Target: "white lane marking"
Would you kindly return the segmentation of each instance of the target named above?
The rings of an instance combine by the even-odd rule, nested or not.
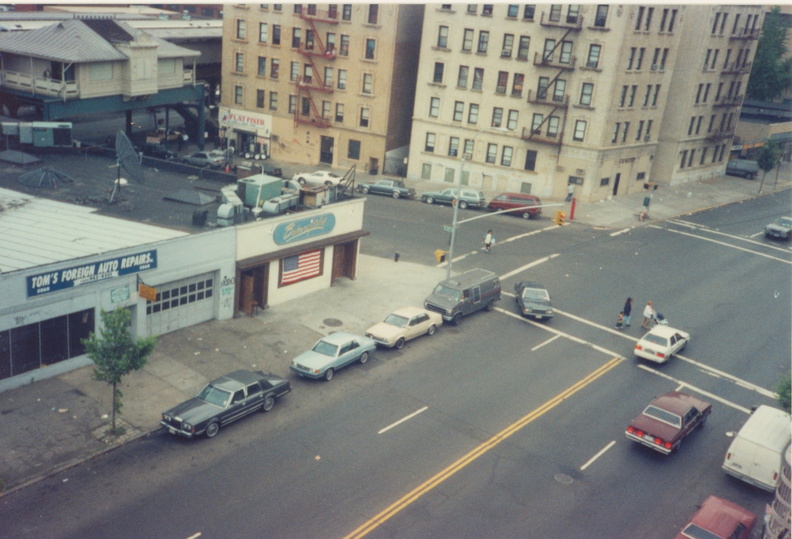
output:
[[[626,233],[632,230],[632,227],[627,227],[629,228],[622,229],[622,230],[611,233],[610,236],[613,237]]]
[[[532,352],[537,350],[548,344],[549,344],[560,337],[560,335],[556,335],[532,348],[531,350]]]
[[[669,221],[680,225],[705,231],[713,234],[720,235],[735,239],[782,252],[787,252],[787,249],[771,245],[765,242],[755,241],[744,236],[735,235],[726,233],[698,224],[679,220],[673,220]],[[751,238],[764,234],[764,230],[760,232],[749,236]]]
[[[675,382],[682,387],[686,387],[700,394],[750,415],[750,410],[718,396],[665,374],[639,363],[638,367],[650,373]]]
[[[590,465],[594,462],[608,450],[615,445],[616,441],[614,440],[607,445],[597,453],[588,461],[580,467],[580,471],[583,471]]]
[[[723,242],[702,236],[670,228],[666,228],[650,225],[651,227],[681,235],[690,237],[713,243],[734,249],[746,252],[788,264],[792,264],[792,261],[776,257],[753,250]]]
[[[198,539],[196,538],[201,537],[202,533],[200,532],[197,533],[187,538],[188,539]]]
[[[503,280],[523,271],[538,265],[554,258],[560,256],[560,253],[556,253],[540,259],[534,261],[521,267],[500,276],[500,279]]]
[[[555,229],[561,227],[558,225],[552,225],[541,229],[535,230],[530,232],[511,237],[505,240],[497,242],[500,243],[505,243],[521,239],[536,234],[546,231]]]
[[[378,434],[382,434],[419,414],[428,409],[428,406],[424,406],[424,407],[410,414],[390,425],[378,431]]]

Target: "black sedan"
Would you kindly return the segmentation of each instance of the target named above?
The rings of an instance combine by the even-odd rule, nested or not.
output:
[[[237,370],[212,381],[195,397],[163,413],[161,423],[171,434],[192,438],[204,434],[209,438],[215,437],[221,427],[258,410],[265,411],[271,410],[275,404],[275,400],[291,390],[290,382],[281,377],[259,371]]]
[[[554,312],[549,293],[540,283],[533,281],[519,281],[514,287],[516,296],[515,299],[522,315],[526,317],[532,317],[538,320],[550,319],[554,316]]]
[[[389,196],[396,199],[401,198],[415,198],[416,192],[414,188],[407,188],[402,180],[379,180],[374,183],[361,183],[357,186],[357,190],[364,194],[372,193]]]
[[[142,151],[143,155],[149,157],[158,159],[169,160],[177,158],[177,154],[173,152],[168,150],[164,145],[160,144],[148,144],[143,147]]]

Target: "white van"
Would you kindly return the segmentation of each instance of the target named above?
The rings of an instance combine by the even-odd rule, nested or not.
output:
[[[722,467],[725,472],[752,485],[772,492],[778,484],[783,462],[783,454],[792,437],[791,415],[783,411],[763,404],[755,410],[737,434],[729,447]]]

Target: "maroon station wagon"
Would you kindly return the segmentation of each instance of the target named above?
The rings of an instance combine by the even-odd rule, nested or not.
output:
[[[537,197],[533,195],[518,193],[502,193],[491,200],[487,206],[490,211],[496,211],[511,210],[531,206],[531,207],[522,211],[517,211],[509,212],[510,214],[520,216],[525,219],[536,218],[541,214],[541,200]]]
[[[659,452],[667,455],[678,450],[681,445],[683,439],[698,427],[702,427],[711,411],[711,404],[690,395],[675,391],[671,391],[652,400],[642,413],[632,421],[626,430],[625,435],[629,439],[647,446]]]
[[[756,524],[757,518],[753,513],[729,501],[713,496],[709,496],[700,507],[691,519],[674,539],[702,538],[737,539],[747,539],[751,537],[751,533]]]

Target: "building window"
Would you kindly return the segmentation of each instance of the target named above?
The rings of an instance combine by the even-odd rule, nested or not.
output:
[[[359,160],[361,151],[361,142],[356,140],[350,140],[348,148],[348,158],[354,160]]]
[[[484,72],[484,68],[474,68],[474,74],[472,88],[474,90],[482,90]]]
[[[490,142],[487,146],[487,150],[485,160],[486,163],[493,164],[496,162],[497,149],[497,145]]]
[[[299,62],[291,62],[290,65],[290,75],[289,80],[293,82],[297,80],[299,76],[299,72],[300,66]]]
[[[369,73],[363,74],[362,89],[362,93],[368,95],[373,94],[373,74]]]
[[[440,98],[436,97],[431,97],[430,100],[429,117],[434,118],[439,118]]]
[[[616,123],[612,134],[611,143],[616,143],[618,139],[618,134],[620,130],[621,126],[621,123],[617,122]]]
[[[517,58],[521,60],[527,60],[529,52],[530,38],[529,36],[520,36],[517,54]]]
[[[470,104],[469,108],[468,121],[469,124],[476,124],[478,120],[479,108],[479,104]]]
[[[493,12],[493,4],[484,4],[483,7],[482,11],[482,15],[487,16],[491,16]]]
[[[342,34],[340,37],[340,43],[339,56],[349,56],[349,47],[350,39],[349,35]]]
[[[511,166],[512,159],[513,153],[513,147],[504,146],[502,150],[501,163],[502,166],[507,166],[507,167]]]
[[[563,102],[566,82],[566,80],[562,79],[557,79],[554,85],[553,101],[558,102]]]
[[[434,83],[441,84],[443,81],[444,63],[440,62],[435,62],[434,66],[433,81]]]
[[[513,85],[511,95],[513,97],[519,97],[522,95],[524,82],[524,74],[520,73],[515,73],[513,79]]]
[[[367,20],[368,24],[376,25],[378,22],[378,4],[370,4],[368,11],[368,16]]]
[[[519,6],[516,4],[509,4],[507,10],[507,17],[511,18],[515,18],[518,16],[519,12]]]
[[[458,157],[459,141],[459,137],[450,137],[449,146],[449,150],[448,155],[452,157]]]
[[[465,29],[463,34],[463,38],[462,51],[465,52],[471,52],[472,50],[474,34],[474,29]]]
[[[537,87],[537,99],[543,100],[547,98],[547,92],[550,80],[549,77],[539,77]]]
[[[517,110],[509,110],[507,124],[507,129],[511,130],[515,130],[517,128],[518,116],[519,114]]]
[[[342,7],[342,20],[347,21],[351,21],[352,9],[352,4],[343,4]]]
[[[235,86],[234,87],[234,103],[237,105],[243,105],[244,90],[243,86],[237,85]]]
[[[496,93],[502,94],[506,94],[506,87],[508,83],[508,72],[503,71],[499,71],[498,74],[496,89]]]
[[[425,141],[425,152],[430,153],[434,153],[436,135],[433,133],[427,133]]]
[[[273,30],[272,35],[272,44],[275,45],[280,45],[281,43],[281,26],[279,25],[273,25],[272,30]]]
[[[275,59],[273,58],[270,63],[270,77],[274,79],[278,79],[279,75],[279,71],[280,61],[279,59]]]
[[[462,122],[463,118],[464,103],[460,101],[456,101],[454,105],[453,117],[453,121]]]
[[[263,57],[259,56],[258,58],[257,71],[257,75],[262,77],[266,76],[266,57]]]
[[[562,6],[558,4],[551,4],[550,9],[549,20],[553,22],[560,22],[561,12]]]
[[[365,58],[369,60],[375,60],[376,44],[376,39],[366,39]]]
[[[555,116],[549,116],[548,122],[547,135],[550,137],[555,137],[558,135],[559,121],[559,117]]]
[[[448,26],[440,25],[438,33],[437,46],[438,48],[447,49],[448,47],[448,36],[449,30]]]
[[[629,130],[630,122],[625,122],[624,124],[624,128],[622,133],[621,142],[625,142],[627,138]]]
[[[336,34],[334,33],[327,32],[326,37],[325,44],[327,53],[328,52],[335,52]]]
[[[335,107],[335,122],[338,123],[343,123],[344,119],[344,104],[340,103],[337,103]]]
[[[594,83],[583,83],[581,87],[581,92],[579,104],[585,106],[590,106],[591,104],[593,92]]]
[[[532,150],[527,150],[525,162],[524,169],[530,171],[534,171],[535,169],[537,157],[537,152]]]
[[[638,56],[635,69],[637,70],[641,70],[645,52],[645,49],[646,48],[642,47],[638,49]]]
[[[532,126],[531,130],[532,134],[540,134],[541,130],[541,126],[543,122],[543,115],[539,113],[534,113],[532,119]]]
[[[257,89],[256,94],[256,107],[259,108],[264,108],[265,104],[265,91],[260,89]]]
[[[659,93],[661,86],[660,84],[656,84],[655,87],[652,100],[652,105],[654,108],[657,104]]]
[[[362,107],[360,110],[360,121],[359,123],[360,127],[366,127],[366,128],[370,126],[370,109],[366,107]]]
[[[597,5],[594,24],[595,27],[604,28],[606,25],[608,10],[608,5]]]
[[[601,46],[596,44],[591,44],[589,48],[587,63],[587,67],[592,68],[598,68],[598,64],[600,57],[601,50]]]
[[[562,41],[560,53],[559,58],[559,63],[568,64],[571,62],[572,54],[572,49],[573,43],[569,41]]]
[[[309,116],[311,113],[311,102],[310,98],[306,97],[302,97],[300,102],[301,106],[301,115],[304,116]]]
[[[634,101],[635,96],[637,88],[637,85],[633,85],[630,87],[630,91],[628,103],[628,107],[633,107]]]
[[[243,19],[236,19],[236,38],[240,40],[246,40],[246,21]]]
[[[489,31],[479,31],[479,38],[478,42],[477,53],[484,54],[487,52],[489,39]]]
[[[573,136],[573,140],[578,141],[582,141],[584,140],[587,122],[583,120],[576,120],[575,127]]]
[[[431,178],[432,165],[429,163],[423,163],[422,166],[421,174],[421,178],[426,180],[430,180]]]
[[[463,157],[467,160],[471,160],[473,155],[474,141],[471,139],[465,139]]]
[[[236,54],[235,52],[235,72],[240,73],[244,73],[244,60],[245,56],[244,53],[237,52]]]
[[[529,20],[533,20],[535,16],[535,11],[536,5],[530,4],[526,5],[525,5],[523,13],[523,18]]]
[[[625,106],[627,91],[628,91],[628,87],[627,85],[623,85],[621,89],[618,107],[622,108]]]
[[[457,86],[461,88],[466,88],[468,81],[469,66],[460,66],[459,69]]]
[[[288,114],[292,115],[294,114],[296,110],[297,100],[297,96],[293,95],[289,95],[288,108]]]
[[[468,3],[466,12],[471,15],[475,15],[477,12],[477,4],[469,4]]]
[[[501,56],[505,58],[508,57],[510,58],[512,54],[512,50],[514,42],[514,34],[505,34],[504,36],[503,45],[502,49]]]
[[[267,43],[268,39],[268,24],[266,23],[260,23],[259,26],[259,37],[258,41],[261,43]]]
[[[272,111],[277,111],[278,105],[278,94],[277,92],[273,92],[271,91],[269,95],[269,110]]]
[[[338,79],[337,88],[340,90],[345,90],[347,86],[346,82],[347,78],[347,70],[343,69],[339,69],[338,72]]]
[[[300,49],[301,39],[301,29],[299,28],[293,28],[292,32],[292,36],[291,47],[296,49]]]
[[[552,62],[554,57],[556,41],[555,39],[546,39],[545,41],[543,55],[543,61],[548,62]]]
[[[503,115],[503,108],[499,107],[494,107],[493,112],[491,126],[494,127],[501,127]]]
[[[328,88],[332,88],[334,83],[334,73],[333,68],[329,67],[325,67],[324,72],[324,85]]]

